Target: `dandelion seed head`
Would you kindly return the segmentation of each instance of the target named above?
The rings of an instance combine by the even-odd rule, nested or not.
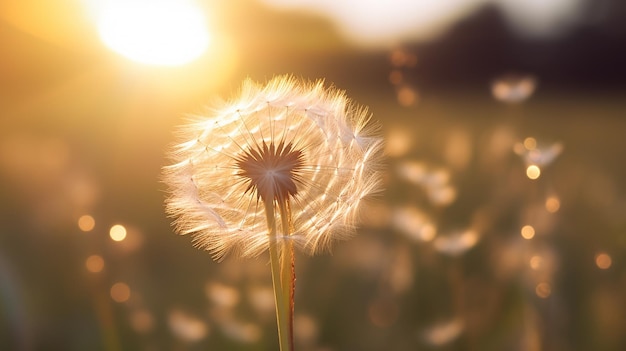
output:
[[[271,80],[264,86],[248,80],[243,83],[238,99],[221,103],[201,116],[193,116],[178,132],[179,144],[173,146],[169,154],[173,164],[164,168],[164,182],[169,186],[170,192],[165,209],[173,217],[177,233],[192,234],[194,244],[211,252],[216,260],[231,252],[241,256],[256,256],[268,248],[269,238],[263,202],[279,203],[289,200],[294,230],[288,235],[276,234],[277,240],[290,240],[305,253],[312,254],[328,249],[335,240],[348,238],[354,231],[362,199],[376,191],[381,178],[378,166],[382,148],[382,139],[378,137],[376,125],[370,122],[370,115],[367,109],[355,106],[342,91],[325,87],[322,81],[312,83],[302,82],[290,76],[281,76]]]

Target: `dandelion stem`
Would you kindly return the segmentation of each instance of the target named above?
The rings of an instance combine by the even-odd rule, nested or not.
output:
[[[294,246],[292,240],[282,240],[283,248],[281,259],[281,275],[282,287],[288,314],[289,340],[289,350],[294,350],[293,339],[293,328],[294,306],[295,280],[295,263]],[[281,223],[285,238],[293,233],[293,227],[290,203],[288,199],[284,201],[279,201],[279,208],[281,219]]]
[[[269,234],[269,244],[270,262],[275,300],[280,351],[293,351],[293,288],[294,284],[293,261],[293,244],[278,239],[277,232],[276,215],[274,205],[274,201],[265,199],[264,202]],[[290,231],[290,219],[281,214],[290,215],[288,204],[281,202],[279,205],[284,231]],[[289,225],[284,226],[285,222]]]

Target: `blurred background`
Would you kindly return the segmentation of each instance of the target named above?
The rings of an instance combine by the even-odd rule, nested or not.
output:
[[[164,185],[159,182],[165,151],[174,140],[172,132],[186,114],[201,113],[215,96],[232,97],[246,76],[262,82],[280,73],[309,79],[323,78],[371,110],[386,139],[386,190],[364,208],[364,221],[355,239],[338,244],[331,256],[298,257],[295,329],[297,350],[626,350],[626,206],[624,153],[626,149],[626,3],[620,0],[396,0],[392,1],[270,0],[199,1],[1,0],[0,11],[0,350],[277,350],[277,340],[268,259],[212,261],[209,254],[193,248],[189,237],[175,236],[163,211]]]

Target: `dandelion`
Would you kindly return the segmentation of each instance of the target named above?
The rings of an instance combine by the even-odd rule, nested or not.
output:
[[[379,187],[380,178],[377,166],[383,141],[375,135],[376,127],[370,123],[370,115],[367,110],[351,103],[342,91],[324,87],[323,81],[303,83],[289,76],[280,76],[261,86],[249,80],[244,82],[239,99],[223,103],[217,108],[209,110],[206,116],[193,117],[180,131],[181,142],[169,153],[175,164],[164,168],[164,182],[170,186],[170,195],[166,202],[166,211],[175,218],[174,224],[179,234],[193,234],[193,241],[199,247],[207,250],[218,260],[231,253],[243,257],[252,257],[268,250],[273,277],[281,350],[293,350],[292,332],[293,316],[294,247],[310,255],[329,249],[334,240],[349,238],[354,232],[360,202]]]

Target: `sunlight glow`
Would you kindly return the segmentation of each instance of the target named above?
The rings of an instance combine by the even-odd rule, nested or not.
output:
[[[598,268],[603,269],[607,269],[611,267],[612,263],[612,261],[611,256],[606,253],[602,252],[598,253],[595,257],[595,262]]]
[[[541,173],[540,168],[536,165],[531,165],[527,167],[526,174],[529,179],[533,180],[538,179]]]
[[[81,231],[88,232],[94,229],[95,225],[95,221],[94,218],[90,215],[82,215],[78,220],[78,226]]]
[[[552,291],[552,288],[550,284],[546,282],[542,282],[538,284],[537,283],[535,290],[536,295],[541,298],[547,298],[551,295]]]
[[[528,240],[532,239],[535,235],[535,230],[532,226],[528,225],[525,225],[525,226],[521,228],[521,234],[523,238]]]
[[[121,282],[114,283],[110,290],[110,295],[112,299],[116,302],[121,303],[128,301],[131,295],[131,291],[129,286],[125,283]]]
[[[156,65],[175,66],[187,63],[197,58],[206,51],[210,40],[205,18],[200,8],[187,1],[118,1],[103,2],[97,9],[97,27],[101,38],[106,45],[115,51],[132,60],[144,63]]]
[[[555,196],[551,196],[546,199],[545,204],[546,210],[551,213],[554,213],[558,211],[560,207],[560,200]]]
[[[127,235],[127,231],[125,227],[122,225],[116,224],[110,228],[109,234],[112,240],[117,241],[121,241],[125,239]]]
[[[102,257],[103,256],[97,255],[90,255],[85,262],[85,265],[88,271],[94,273],[98,273],[102,271],[104,267],[104,261]]]

